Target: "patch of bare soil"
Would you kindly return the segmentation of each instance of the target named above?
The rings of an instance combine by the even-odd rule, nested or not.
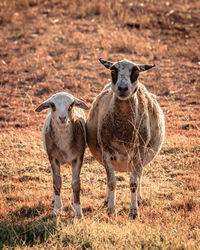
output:
[[[157,95],[166,117],[167,134],[181,133],[192,136],[199,136],[200,124],[200,47],[199,43],[200,37],[200,1],[161,1],[149,0],[135,2],[127,0],[117,1],[81,1],[47,0],[10,1],[2,0],[0,4],[0,121],[1,131],[5,131],[22,129],[40,131],[42,121],[45,115],[39,115],[34,112],[35,107],[48,97],[58,91],[67,91],[84,100],[90,104],[109,79],[109,73],[98,62],[99,57],[115,61],[125,58],[141,63],[155,63],[157,67],[152,71],[142,75],[141,80],[147,87],[149,91]]]

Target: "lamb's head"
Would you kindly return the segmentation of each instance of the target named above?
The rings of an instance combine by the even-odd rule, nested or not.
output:
[[[133,94],[137,91],[138,77],[140,72],[145,71],[155,66],[156,65],[146,65],[136,64],[132,62],[125,59],[121,61],[113,63],[114,62],[107,61],[100,59],[98,60],[107,68],[111,70],[112,88],[112,89],[118,98],[122,100],[126,100],[127,99]]]
[[[51,115],[53,119],[56,123],[58,127],[62,128],[66,126],[69,123],[73,116],[73,108],[74,106],[87,110],[89,109],[85,103],[82,100],[78,99],[71,95],[67,93],[61,92],[62,93],[57,93],[45,101],[39,106],[36,108],[36,112],[41,112],[42,110],[50,108],[51,112]]]

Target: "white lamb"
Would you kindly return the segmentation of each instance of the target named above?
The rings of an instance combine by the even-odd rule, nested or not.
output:
[[[111,70],[112,83],[106,86],[100,94],[96,98],[90,110],[86,124],[88,145],[93,155],[100,163],[104,165],[107,175],[107,182],[108,192],[107,196],[108,206],[107,214],[111,214],[115,212],[115,198],[116,180],[114,170],[124,172],[131,172],[130,182],[131,200],[129,216],[133,218],[139,217],[138,206],[142,198],[141,191],[141,187],[143,167],[149,163],[156,155],[160,151],[164,138],[165,130],[164,115],[154,95],[150,94],[144,86],[138,80],[139,73],[148,70],[156,65],[139,65],[127,60],[124,60],[114,63],[100,59],[100,62],[107,68]]]
[[[43,139],[44,147],[48,155],[49,160],[51,165],[53,177],[53,211],[54,215],[62,213],[62,203],[60,195],[61,185],[60,164],[66,163],[70,163],[72,166],[72,185],[74,202],[73,203],[74,211],[74,215],[81,217],[82,215],[82,211],[80,203],[80,173],[84,155],[86,144],[85,116],[83,109],[87,110],[88,108],[86,104],[82,101],[78,99],[67,93],[57,93],[44,102],[38,107],[37,106],[36,112],[40,112],[45,109],[49,109],[50,111],[47,115],[46,119],[43,126]]]

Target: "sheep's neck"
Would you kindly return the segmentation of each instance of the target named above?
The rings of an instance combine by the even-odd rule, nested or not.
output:
[[[134,100],[131,96],[129,99],[125,100],[120,100],[119,98],[115,97],[114,102],[114,112],[115,116],[119,117],[121,120],[123,116],[126,120],[127,118],[128,117],[133,116],[134,110]]]

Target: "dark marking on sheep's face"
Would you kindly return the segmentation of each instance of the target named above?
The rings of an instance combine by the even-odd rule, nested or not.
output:
[[[131,73],[130,78],[132,84],[137,81],[137,80],[139,76],[139,70],[137,66],[133,66]]]
[[[52,101],[50,104],[53,112],[57,111],[56,110],[56,106]]]
[[[71,111],[74,105],[74,102],[73,102],[69,105],[68,110],[68,112],[72,112]]]
[[[114,66],[112,66],[111,69],[111,75],[112,83],[115,85],[118,79],[118,69]]]

